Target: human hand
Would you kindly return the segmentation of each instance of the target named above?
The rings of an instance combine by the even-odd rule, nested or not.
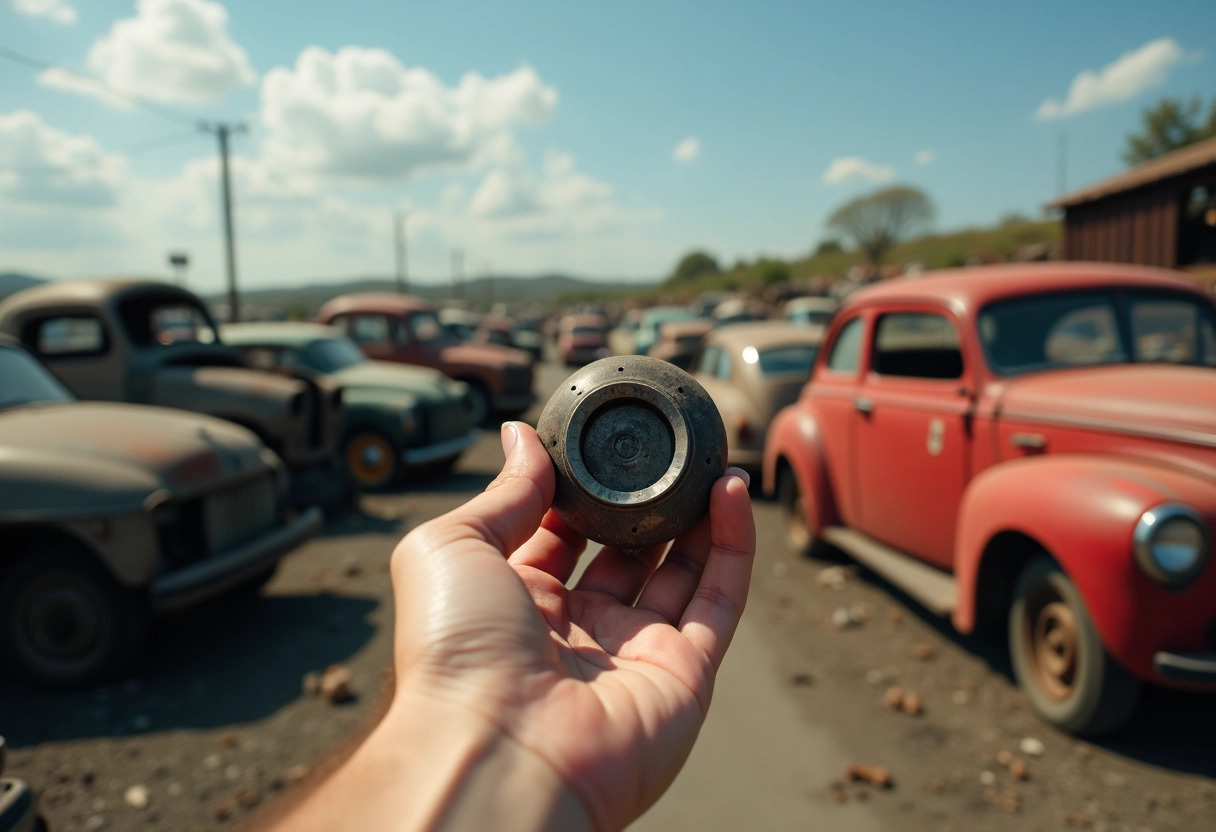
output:
[[[565,587],[587,542],[550,511],[555,475],[549,458],[531,427],[510,422],[502,428],[507,459],[501,474],[484,492],[460,508],[416,528],[398,546],[391,562],[397,618],[395,660],[399,690],[385,724],[416,719],[418,713],[436,714],[435,719],[473,720],[484,725],[492,740],[549,773],[576,795],[594,829],[620,829],[644,812],[670,784],[690,752],[709,705],[714,678],[746,603],[756,536],[744,474],[733,469],[713,487],[709,516],[672,544],[629,551],[604,547],[571,590]]]

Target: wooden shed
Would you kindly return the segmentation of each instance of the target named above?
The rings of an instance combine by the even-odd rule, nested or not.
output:
[[[1071,260],[1106,261],[1186,269],[1205,279],[1216,276],[1216,137],[1160,156],[1107,180],[1059,198],[1048,206],[1064,209],[1063,258]]]

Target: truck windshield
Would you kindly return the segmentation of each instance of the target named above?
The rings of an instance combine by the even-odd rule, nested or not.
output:
[[[30,356],[16,349],[0,347],[0,377],[5,381],[0,387],[0,410],[35,403],[56,403],[73,401],[73,397],[49,372]]]
[[[443,340],[445,336],[444,330],[437,316],[430,312],[415,312],[408,316],[409,327],[413,338],[418,341],[424,343]]]
[[[176,298],[137,297],[126,301],[120,307],[119,314],[130,338],[137,346],[164,346],[183,343],[195,343],[210,344],[219,342],[219,337],[211,318],[202,307],[187,303]]]
[[[1069,367],[1138,362],[1158,362],[1210,366],[1216,366],[1216,315],[1210,305],[1186,293],[1127,290],[1096,290],[1092,291],[1052,293],[996,302],[983,309],[978,320],[979,334],[986,358],[993,371],[1006,376]]]
[[[304,357],[307,364],[317,371],[324,373],[333,373],[367,361],[366,357],[354,342],[344,337],[314,341],[304,349]]]

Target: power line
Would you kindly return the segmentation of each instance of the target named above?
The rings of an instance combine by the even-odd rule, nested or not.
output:
[[[0,45],[0,58],[41,71],[52,70],[63,72],[101,88],[113,95],[157,116],[188,127],[197,127],[197,120],[184,113],[152,102],[132,92],[118,88],[101,78],[92,74],[75,71],[37,59],[7,47]]]

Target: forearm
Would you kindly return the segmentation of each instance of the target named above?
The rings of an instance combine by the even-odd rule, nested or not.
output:
[[[345,764],[273,828],[274,832],[330,832],[341,829],[374,831],[495,829],[507,831],[576,830],[591,829],[583,804],[546,763],[499,733],[486,720],[454,707],[399,693],[385,718]]]

